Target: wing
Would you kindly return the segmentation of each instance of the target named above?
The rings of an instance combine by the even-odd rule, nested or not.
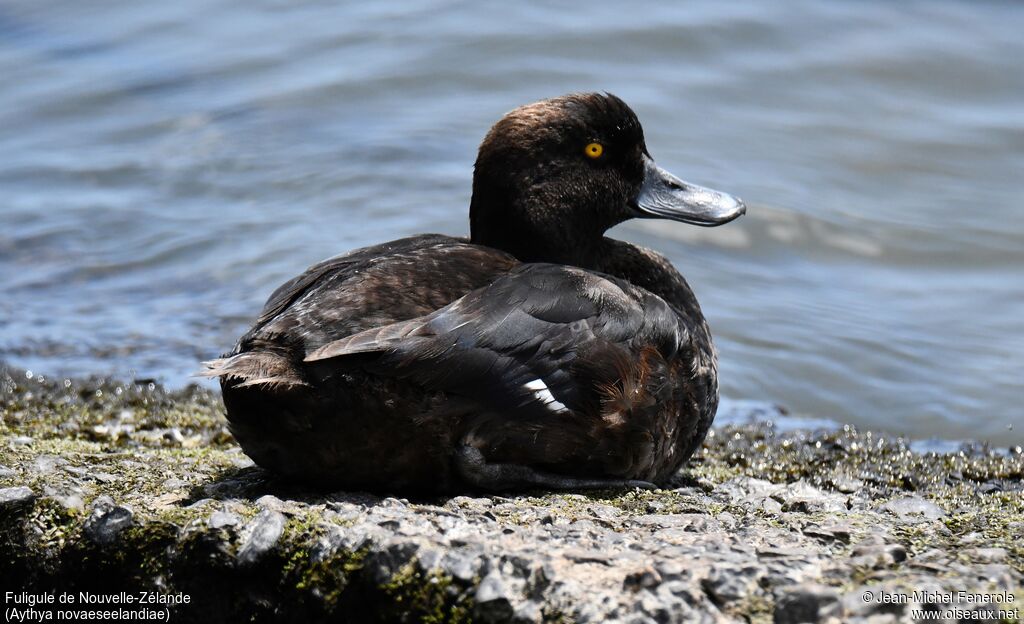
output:
[[[428,315],[364,331],[330,343],[311,352],[305,361],[372,355],[364,365],[374,373],[411,378],[428,387],[475,398],[506,413],[521,410],[556,412],[581,410],[594,403],[595,379],[614,377],[615,371],[592,371],[603,362],[613,369],[646,348],[655,348],[668,360],[686,339],[686,331],[668,305],[658,297],[618,279],[563,265],[528,264]]]
[[[500,251],[471,244],[464,240],[440,235],[421,235],[361,249],[319,263],[275,290],[252,328],[242,336],[232,352],[222,358],[205,363],[200,375],[235,379],[243,385],[264,384],[286,386],[307,385],[308,380],[301,362],[307,353],[328,343],[365,330],[429,314],[471,291],[486,285],[519,263],[513,257]]]
[[[428,314],[470,291],[490,282],[516,264],[515,259],[504,253],[470,244],[464,240],[440,235],[422,235],[360,249],[319,263],[274,291],[253,327],[239,343],[243,348],[247,342],[264,338],[298,342],[306,352],[330,341],[373,327]]]

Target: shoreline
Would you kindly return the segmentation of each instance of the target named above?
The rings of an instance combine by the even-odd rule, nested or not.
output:
[[[103,595],[149,591],[161,596],[189,596],[189,602],[170,605],[175,622],[251,618],[257,621],[314,621],[331,617],[410,621],[691,621],[909,621],[915,609],[925,608],[973,619],[990,609],[1004,621],[1024,604],[1024,457],[1019,448],[995,452],[985,444],[965,443],[954,453],[917,452],[907,439],[844,427],[809,431],[760,422],[718,424],[688,466],[660,491],[539,492],[413,500],[348,492],[318,493],[281,481],[253,466],[227,433],[218,393],[194,386],[168,392],[156,384],[90,379],[37,381],[14,369],[0,368],[0,558],[0,592],[56,594],[80,591]],[[999,596],[1002,602],[959,600],[963,596]],[[926,597],[954,597],[941,603]]]

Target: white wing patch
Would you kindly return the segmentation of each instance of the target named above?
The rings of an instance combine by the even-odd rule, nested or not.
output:
[[[533,392],[534,396],[544,404],[549,409],[557,413],[562,413],[568,411],[567,407],[559,401],[557,401],[546,385],[543,380],[538,378],[524,385],[525,388]]]

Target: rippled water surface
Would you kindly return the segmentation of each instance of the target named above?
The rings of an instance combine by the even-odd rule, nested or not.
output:
[[[492,122],[514,105],[574,90],[609,90],[629,101],[645,124],[649,148],[661,165],[689,180],[735,192],[751,206],[747,217],[716,231],[655,222],[625,224],[613,234],[668,253],[696,290],[719,341],[723,393],[730,398],[776,401],[803,416],[830,419],[921,437],[990,439],[1001,445],[1024,440],[1024,3],[798,2],[601,4],[553,3],[545,7],[490,2],[48,2],[7,0],[0,5],[0,359],[47,374],[132,374],[182,385],[200,361],[228,349],[276,285],[319,259],[350,248],[424,231],[464,233],[475,147]]]

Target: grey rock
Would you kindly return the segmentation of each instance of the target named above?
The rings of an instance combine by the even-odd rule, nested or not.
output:
[[[271,510],[265,510],[256,515],[244,528],[245,538],[238,552],[238,562],[243,565],[253,565],[276,546],[282,534],[287,519],[282,513]]]
[[[740,601],[756,590],[753,585],[759,577],[766,576],[766,567],[749,565],[713,565],[708,575],[701,583],[704,590],[717,604],[724,605]]]
[[[452,550],[446,553],[441,565],[443,569],[455,579],[464,583],[470,583],[479,573],[481,566],[479,554],[461,548]]]
[[[644,589],[649,589],[657,586],[662,583],[662,578],[659,572],[653,567],[648,566],[640,570],[637,570],[628,574],[625,578],[623,584],[624,588],[628,590],[637,591]]]
[[[371,579],[378,584],[384,584],[390,581],[396,573],[400,572],[402,568],[416,559],[421,545],[417,540],[405,538],[390,539],[380,546],[378,551],[368,556],[365,565]]]
[[[833,588],[814,584],[803,584],[791,588],[787,588],[776,598],[773,618],[774,624],[796,624],[820,622],[831,613],[838,609],[839,596],[837,591]]]
[[[267,510],[278,511],[283,511],[286,507],[286,503],[276,496],[268,494],[263,496],[262,496],[256,500],[256,504],[262,508]]]
[[[516,623],[529,624],[543,622],[543,609],[540,603],[532,601],[525,601],[517,605],[513,614],[512,621]]]
[[[777,515],[783,511],[783,505],[778,501],[770,497],[764,497],[759,504],[759,510],[770,516]]]
[[[32,469],[34,473],[41,476],[50,474],[60,466],[67,464],[67,460],[61,457],[52,455],[41,455],[36,457],[32,464]]]
[[[1006,561],[1009,555],[1006,549],[997,547],[989,548],[973,548],[965,549],[960,553],[965,556],[974,561],[984,563],[1001,563]]]
[[[161,487],[167,490],[175,490],[185,488],[189,486],[188,482],[182,479],[176,477],[172,477],[165,480],[161,485]]]
[[[841,523],[820,525],[812,523],[804,527],[803,531],[804,535],[821,539],[827,542],[835,541],[844,542],[849,542],[854,529],[851,525]]]
[[[0,489],[0,513],[11,513],[25,510],[30,507],[36,498],[36,496],[32,489],[26,486],[14,486]]]
[[[208,526],[213,529],[217,529],[236,526],[242,522],[242,519],[236,514],[229,512],[218,510],[213,513],[208,519]]]
[[[130,508],[116,505],[109,496],[101,496],[94,501],[88,518],[83,525],[83,533],[93,541],[102,545],[110,545],[117,541],[122,532],[133,524],[134,516]]]
[[[515,611],[513,601],[516,597],[513,590],[498,571],[494,570],[488,574],[480,583],[474,595],[474,610],[476,616],[485,621],[505,621],[511,619]]]
[[[85,506],[84,500],[80,494],[76,492],[46,492],[46,494],[66,510],[76,512],[83,510]]]
[[[71,466],[66,465],[61,467],[67,472],[82,478],[96,481],[102,483],[114,483],[120,478],[108,472],[98,471],[87,468]]]

